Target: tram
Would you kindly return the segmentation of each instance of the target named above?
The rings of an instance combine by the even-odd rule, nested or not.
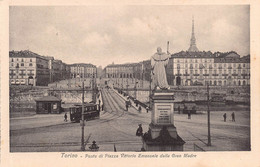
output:
[[[99,108],[97,104],[87,103],[85,103],[84,106],[84,120],[89,120],[97,118],[101,117],[100,116],[100,112]],[[75,104],[69,108],[70,116],[71,123],[72,122],[80,122],[80,121],[82,118],[82,104]]]

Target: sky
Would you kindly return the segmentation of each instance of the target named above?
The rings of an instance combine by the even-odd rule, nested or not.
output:
[[[192,16],[194,16],[195,26],[195,33],[197,48],[201,51],[224,52],[235,51],[242,56],[250,54],[250,7],[247,5],[224,5],[200,6],[196,5],[192,6],[119,6],[112,5],[110,6],[24,6],[14,6],[10,7],[9,28],[9,50],[30,50],[40,55],[51,56],[64,62],[69,64],[76,63],[90,63],[95,65],[104,67],[112,63],[116,64],[138,62],[149,59],[156,51],[156,47],[161,47],[165,53],[167,46],[167,41],[170,42],[169,49],[170,53],[174,53],[188,50],[190,43],[192,23]]]

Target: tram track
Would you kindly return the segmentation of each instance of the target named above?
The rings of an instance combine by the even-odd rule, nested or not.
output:
[[[123,107],[118,104],[115,99],[116,99],[116,97],[112,97],[111,92],[108,90],[106,90],[106,97],[108,100],[108,104],[111,110],[112,111],[116,111],[117,115],[117,117],[116,117],[111,120],[109,120],[107,121],[110,127],[111,127],[122,134],[128,136],[126,137],[133,136],[132,134],[127,133],[123,130],[121,128],[117,128],[121,126],[116,126],[111,123],[117,123],[117,120],[122,117],[125,116],[125,112]]]
[[[149,124],[150,118],[146,120],[143,120],[149,117],[145,116],[144,116],[141,114],[135,113],[137,114],[133,113],[138,111],[133,107],[131,107],[127,109],[129,110],[124,112],[126,113],[125,114],[129,115],[129,119],[133,120],[137,120],[141,122]],[[114,98],[117,102],[117,103],[120,107],[124,109],[125,108],[123,108],[125,104],[125,100],[116,93],[113,91],[112,90],[111,97],[113,93],[114,96],[112,96],[116,98]]]
[[[104,107],[104,114],[102,114],[100,119],[94,122],[96,123],[90,125],[92,125],[100,124],[101,123],[105,123],[107,122],[115,119],[118,118],[118,114],[113,111],[119,112],[113,108],[115,108],[114,104],[111,104],[110,99],[108,96],[107,90],[103,90],[102,92],[102,96]]]
[[[114,102],[112,97],[110,96],[109,95],[108,90],[104,90],[102,93],[104,97],[104,107],[105,111],[112,115],[114,117],[110,117],[112,118],[107,121],[109,121],[113,120],[122,116],[123,116],[123,114],[119,114],[119,108],[117,108],[115,102]]]
[[[123,107],[118,105],[116,101],[115,102],[115,97],[112,97],[109,90],[105,89],[104,91],[104,88],[102,92],[103,98],[103,102],[105,111],[109,114],[105,116],[107,117],[102,117],[102,118],[94,122],[91,122],[90,126],[96,126],[104,123],[108,123],[108,126],[116,130],[116,131],[121,133],[121,135],[125,135],[128,137],[133,135],[128,133],[127,133],[118,126],[113,125],[113,123],[117,123],[116,119],[117,120],[121,118],[121,117],[125,116],[125,113]]]

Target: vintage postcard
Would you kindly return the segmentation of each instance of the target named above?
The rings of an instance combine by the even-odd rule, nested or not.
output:
[[[1,132],[1,166],[31,166],[147,166],[260,166],[259,122],[259,76],[258,71],[260,35],[259,26],[260,5],[259,1],[221,2],[200,1],[188,2],[181,1],[171,2],[167,1],[143,3],[131,2],[78,2],[42,1],[38,3],[30,1],[13,1],[1,0],[0,4],[1,10]]]

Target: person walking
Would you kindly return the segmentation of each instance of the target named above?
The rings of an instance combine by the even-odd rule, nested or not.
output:
[[[183,114],[186,114],[187,108],[187,107],[184,103]]]
[[[180,106],[178,106],[178,114],[180,114]]]
[[[139,126],[136,132],[136,136],[141,136],[142,138],[143,134],[142,124],[137,125]]]
[[[128,101],[125,101],[126,111],[128,111]]]
[[[65,113],[64,117],[64,121],[67,122],[67,113]]]
[[[142,108],[141,108],[140,104],[138,109],[139,113],[141,113]]]
[[[149,109],[148,105],[146,108],[147,114],[149,110]]]
[[[188,110],[188,119],[191,119],[191,112],[192,111]]]
[[[138,104],[136,99],[134,99],[134,104],[135,102],[136,107],[138,107]]]
[[[232,122],[235,122],[235,116],[234,111],[231,115],[232,119]]]
[[[224,118],[224,122],[226,122],[226,113],[224,113],[223,118]]]

